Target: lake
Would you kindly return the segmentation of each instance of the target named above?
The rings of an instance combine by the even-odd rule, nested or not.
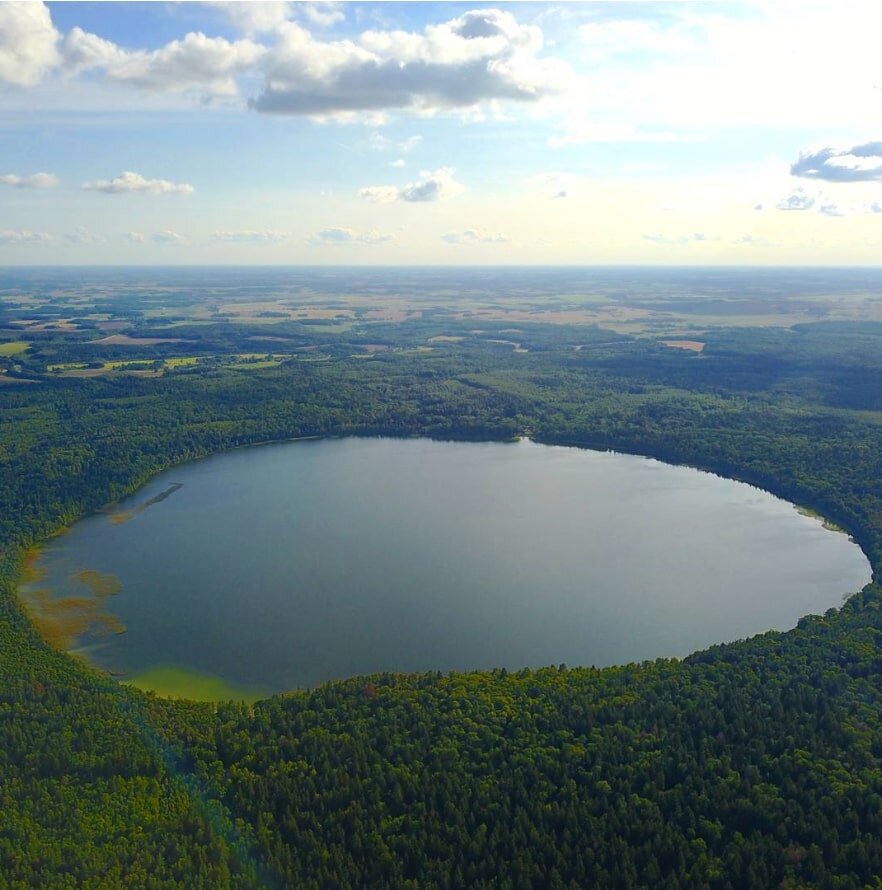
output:
[[[771,629],[788,629],[804,614],[823,612],[870,581],[870,565],[853,541],[767,492],[713,475],[640,457],[531,443],[453,443],[420,439],[346,438],[281,443],[227,452],[165,472],[110,512],[90,516],[42,548],[32,581],[20,590],[42,627],[54,627],[56,641],[85,654],[92,662],[142,686],[210,698],[230,691],[273,692],[363,673],[557,665],[603,665],[687,653]]]

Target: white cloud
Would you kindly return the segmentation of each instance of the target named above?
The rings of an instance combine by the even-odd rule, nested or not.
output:
[[[882,203],[871,198],[865,191],[861,196],[865,199],[861,202],[847,201],[840,200],[844,197],[851,197],[854,186],[838,183],[830,185],[832,196],[822,191],[808,192],[800,187],[791,192],[775,204],[777,209],[788,211],[814,211],[826,217],[842,217],[882,212]]]
[[[221,11],[230,23],[244,34],[251,35],[272,31],[284,22],[295,17],[305,18],[311,25],[320,28],[328,28],[344,20],[345,16],[340,3],[323,0],[288,2],[284,0],[262,0],[258,2],[238,0],[214,0],[205,4]]]
[[[273,30],[277,26],[291,17],[294,4],[283,0],[262,0],[262,2],[250,2],[250,0],[234,0],[230,2],[223,0],[216,0],[205,5],[219,9],[235,27],[242,32],[249,35]]]
[[[59,182],[58,178],[55,174],[43,172],[39,172],[26,176],[20,176],[13,174],[8,174],[0,176],[0,184],[6,185],[21,189],[40,188],[48,188],[57,186]]]
[[[75,73],[98,68],[108,80],[127,84],[147,90],[162,92],[180,92],[197,89],[211,96],[230,96],[239,94],[235,77],[252,69],[267,51],[264,46],[246,39],[231,42],[219,37],[209,37],[199,32],[192,32],[153,51],[127,51],[104,39],[75,27],[66,36],[63,47],[66,68]]]
[[[762,2],[734,4],[712,3],[610,4],[608,12],[582,28],[581,75],[578,85],[555,108],[563,117],[562,133],[551,142],[557,146],[573,142],[697,138],[715,130],[750,127],[817,127],[818,122],[852,131],[856,122],[877,119],[881,104],[878,35],[882,29],[882,7],[872,4],[813,2],[798,4]]]
[[[882,142],[870,142],[847,149],[836,149],[829,147],[800,153],[799,159],[791,166],[790,171],[792,175],[804,178],[819,179],[831,182],[855,182],[882,181]]]
[[[405,159],[397,159],[390,162],[388,166],[395,168],[402,168],[407,165]]]
[[[340,3],[329,0],[316,0],[316,2],[303,2],[298,4],[297,11],[316,27],[328,28],[343,21],[345,16]]]
[[[397,201],[414,203],[446,200],[465,192],[465,187],[455,179],[451,168],[440,168],[432,173],[423,173],[420,179],[401,188],[393,186],[371,186],[360,189],[360,195],[374,203],[387,203]]]
[[[110,67],[124,63],[127,56],[126,52],[112,42],[93,34],[89,33],[78,27],[74,27],[65,37],[62,46],[64,68],[67,73],[74,75],[89,70],[102,67]]]
[[[140,174],[130,171],[125,171],[118,176],[111,180],[100,180],[84,183],[82,189],[88,191],[97,191],[109,194],[135,193],[150,194],[190,194],[194,192],[193,186],[185,183],[176,183],[162,179],[147,179]]]
[[[53,242],[56,240],[54,236],[46,232],[36,231],[5,229],[0,230],[0,244],[10,245],[35,244],[44,244]]]
[[[264,244],[277,243],[287,240],[291,237],[290,233],[277,231],[267,230],[261,231],[243,230],[241,231],[221,231],[212,233],[211,238],[219,242]]]
[[[816,198],[808,194],[801,188],[797,188],[788,195],[781,199],[776,205],[777,210],[790,211],[802,211],[811,209],[816,204]]]
[[[179,245],[187,243],[187,239],[183,236],[171,230],[163,230],[153,234],[150,239],[155,243],[165,245]]]
[[[444,241],[451,244],[463,244],[467,245],[484,244],[499,244],[510,243],[511,239],[502,233],[485,231],[472,229],[468,229],[458,232],[450,232],[441,236]]]
[[[318,244],[346,245],[357,244],[378,244],[388,242],[395,239],[393,235],[371,230],[361,231],[346,227],[335,227],[318,232],[309,239],[311,243]]]
[[[394,186],[371,186],[360,189],[360,195],[373,203],[390,203],[401,199],[401,190]]]
[[[818,206],[818,212],[825,216],[834,217],[839,217],[847,215],[847,211],[831,200],[826,200]]]
[[[144,233],[133,231],[122,234],[123,238],[131,243],[135,243],[140,244],[146,242],[146,237]]]
[[[510,12],[490,9],[470,11],[445,23],[427,26],[422,33],[369,29],[353,40],[326,42],[316,40],[304,27],[288,21],[277,28],[277,42],[265,60],[267,77],[262,93],[250,104],[260,112],[326,117],[407,109],[423,112],[467,108],[494,100],[533,103],[561,92],[570,79],[569,67],[559,60],[538,58],[543,45],[542,31],[536,26],[519,24]]]
[[[35,86],[46,73],[59,65],[58,45],[59,35],[52,23],[48,7],[43,2],[0,2],[0,82],[24,87]]]
[[[691,55],[694,51],[695,39],[688,36],[689,26],[685,20],[676,19],[665,27],[661,22],[623,19],[612,19],[601,22],[590,22],[579,27],[577,32],[586,58],[596,62],[635,55],[648,56]]]

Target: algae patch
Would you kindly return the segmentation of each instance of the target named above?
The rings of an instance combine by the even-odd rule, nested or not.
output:
[[[122,524],[130,520],[150,507],[163,501],[178,490],[183,487],[183,483],[171,483],[168,488],[140,504],[134,506],[128,510],[119,510],[117,505],[113,504],[105,508],[101,511],[106,513],[110,522],[114,524]]]
[[[87,593],[57,596],[50,588],[37,586],[47,576],[47,567],[38,564],[41,553],[40,548],[32,547],[24,554],[18,591],[19,597],[30,620],[47,643],[56,648],[69,651],[79,644],[86,634],[96,637],[125,633],[126,628],[122,621],[105,609],[105,597],[120,592],[122,585],[117,576],[86,569],[70,576],[87,589]]]
[[[27,612],[32,622],[46,641],[57,649],[70,650],[87,631],[96,636],[125,633],[126,628],[118,617],[105,611],[101,597],[96,595],[53,597],[48,589],[40,589],[21,594]]]
[[[813,509],[796,505],[796,509],[799,514],[808,517],[818,520],[826,530],[844,534],[848,534],[845,529],[828,519]]]
[[[208,702],[233,700],[253,702],[267,695],[265,691],[254,688],[233,686],[220,677],[191,669],[173,665],[157,665],[121,682],[144,691],[152,692],[164,698],[177,698]]]
[[[115,575],[103,573],[95,570],[84,570],[75,574],[74,577],[77,581],[89,587],[95,596],[107,596],[119,593],[122,589],[122,585],[119,579]]]
[[[21,584],[26,585],[36,583],[44,579],[47,573],[46,568],[37,564],[41,554],[39,547],[32,547],[25,551],[22,561],[21,576]]]

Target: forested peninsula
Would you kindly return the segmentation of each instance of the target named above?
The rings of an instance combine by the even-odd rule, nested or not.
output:
[[[88,347],[50,338],[9,362],[0,396],[0,881],[8,887],[586,887],[879,887],[882,874],[882,592],[875,582],[823,616],[806,616],[795,629],[713,647],[685,658],[603,669],[557,666],[536,670],[359,677],[250,704],[171,701],[125,687],[43,642],[15,596],[27,549],[84,515],[121,498],[167,467],[223,449],[302,436],[379,435],[501,440],[527,434],[538,441],[626,451],[692,465],[759,485],[827,517],[850,532],[869,557],[877,581],[882,565],[882,324],[802,324],[790,331],[722,329],[704,335],[702,353],[593,328],[521,323],[517,348],[467,338],[466,325],[376,325],[367,357],[347,340],[325,348],[327,361],[300,360],[292,351],[329,338],[300,325],[289,356],[243,372],[241,363],[172,361],[175,354],[229,350],[227,328],[179,329],[186,344],[163,347],[164,373],[67,377],[48,364],[78,361]],[[104,361],[126,361],[132,347],[111,344]]]

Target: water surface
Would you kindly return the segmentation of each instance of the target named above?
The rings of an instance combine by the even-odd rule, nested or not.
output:
[[[717,476],[634,456],[532,444],[468,443],[353,438],[285,443],[228,452],[166,472],[118,508],[118,514],[91,516],[45,547],[39,562],[47,577],[24,591],[48,587],[55,598],[87,594],[82,578],[116,577],[123,588],[103,598],[103,606],[126,625],[126,634],[88,634],[78,642],[95,662],[127,678],[170,666],[213,675],[234,686],[277,691],[361,673],[536,666],[561,663],[598,666],[662,656],[682,656],[701,647],[795,624],[799,617],[835,606],[870,579],[868,560],[849,539],[765,492]]]

